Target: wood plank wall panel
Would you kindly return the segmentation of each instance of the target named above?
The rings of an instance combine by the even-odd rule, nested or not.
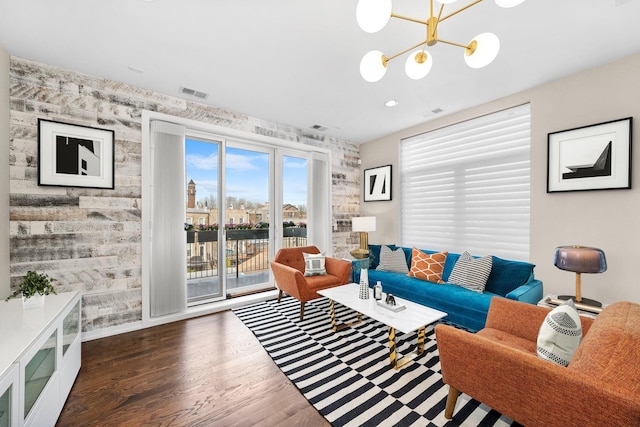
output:
[[[357,144],[328,137],[310,130],[303,130],[124,84],[19,58],[11,57],[10,78],[10,271],[12,288],[28,270],[44,271],[58,280],[55,285],[59,291],[79,290],[83,292],[83,332],[120,325],[141,320],[141,156],[141,117],[144,109],[332,150],[333,233],[334,255],[344,257],[357,243],[357,236],[350,232],[350,218],[359,212],[359,150]],[[115,190],[37,186],[37,122],[39,118],[115,130]]]

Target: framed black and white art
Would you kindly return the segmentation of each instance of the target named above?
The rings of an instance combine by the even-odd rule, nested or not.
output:
[[[391,194],[392,186],[391,188],[392,166],[389,165],[364,170],[364,202],[375,201],[387,201],[391,200]]]
[[[42,119],[38,119],[38,185],[47,186],[63,186],[114,189],[114,130],[109,130],[64,123]]]
[[[632,117],[626,118],[548,134],[547,193],[558,192],[615,189],[631,189],[631,141]]]

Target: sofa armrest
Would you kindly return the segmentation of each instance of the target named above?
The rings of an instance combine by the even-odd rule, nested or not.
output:
[[[541,281],[533,278],[533,274],[528,282],[507,293],[506,298],[513,300],[525,302],[532,304],[537,304],[543,297],[543,285]]]
[[[586,372],[574,370],[540,359],[536,355],[521,351],[477,335],[460,330],[450,326],[439,324],[435,328],[443,381],[447,384],[524,425],[531,426],[593,425],[638,426],[640,422],[640,404],[637,396],[633,396],[615,384],[595,379]]]
[[[296,269],[287,265],[272,261],[271,260],[270,265],[274,278],[278,288],[289,295],[301,300],[300,287],[304,287],[306,284],[303,273]]]
[[[347,261],[335,258],[329,257],[325,257],[325,268],[328,274],[335,276],[340,280],[341,284],[345,284],[351,282],[351,263]]]

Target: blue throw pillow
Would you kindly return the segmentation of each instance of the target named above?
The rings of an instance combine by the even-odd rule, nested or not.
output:
[[[511,260],[506,260],[493,255],[493,267],[486,284],[485,291],[491,292],[499,295],[504,296],[513,290],[527,282],[531,275],[535,266],[527,262]]]

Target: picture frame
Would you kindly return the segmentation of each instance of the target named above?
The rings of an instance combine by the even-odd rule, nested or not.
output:
[[[363,183],[364,193],[364,202],[377,201],[390,201],[392,198],[392,164],[368,169],[364,169],[364,179]]]
[[[547,143],[547,193],[577,191],[621,189],[631,189],[632,116],[625,118],[572,129],[549,133]]]
[[[53,121],[39,118],[38,123],[38,185],[47,186],[81,187],[103,189],[114,189],[114,165],[115,149],[114,142],[115,132],[111,130]]]

